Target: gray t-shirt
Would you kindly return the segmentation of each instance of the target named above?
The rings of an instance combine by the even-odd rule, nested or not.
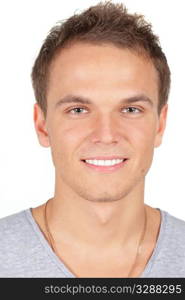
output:
[[[0,277],[35,277],[39,278],[43,277],[74,278],[75,276],[57,256],[52,250],[35,220],[33,217],[30,209],[27,209],[0,219]],[[160,209],[161,215],[161,224],[156,246],[144,270],[140,276],[145,278],[150,277],[156,278],[159,277],[185,277],[185,221],[179,219]]]

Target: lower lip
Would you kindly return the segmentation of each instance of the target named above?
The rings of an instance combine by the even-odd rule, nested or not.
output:
[[[87,163],[87,162],[82,161],[86,166],[96,171],[106,173],[106,172],[110,172],[115,171],[119,169],[125,165],[127,163],[128,159],[124,161],[112,166],[99,166]]]

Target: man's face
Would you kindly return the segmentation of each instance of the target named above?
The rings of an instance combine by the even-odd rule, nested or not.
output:
[[[56,183],[63,195],[67,192],[91,201],[113,201],[121,199],[135,190],[138,184],[144,183],[144,178],[151,165],[154,148],[160,145],[165,125],[167,106],[164,106],[159,117],[157,112],[158,104],[158,81],[157,72],[149,60],[126,49],[121,49],[111,45],[93,45],[85,43],[77,43],[59,53],[51,65],[47,102],[48,107],[46,120],[37,104],[35,104],[35,125],[41,146],[51,147],[52,157],[56,172]],[[92,167],[82,160],[101,158],[127,158],[126,162],[121,164],[119,168],[115,167],[110,168]],[[70,100],[76,98],[86,100],[92,103],[68,102],[62,103],[62,100]]]

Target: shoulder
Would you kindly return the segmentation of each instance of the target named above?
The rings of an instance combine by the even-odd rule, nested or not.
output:
[[[146,268],[143,276],[156,278],[159,277],[185,277],[185,221],[181,219],[174,216],[166,211],[160,209],[161,213],[161,224],[157,241],[156,246],[154,250]]]
[[[10,215],[0,219],[0,277],[17,277],[21,276],[25,274],[32,274],[30,270],[34,269],[34,264],[36,259],[38,259],[34,257],[34,253],[41,249],[37,245],[37,237],[33,229],[33,227],[29,218],[29,209]]]
[[[0,230],[1,236],[0,234],[1,239],[5,234],[7,234],[15,233],[16,230],[21,229],[23,224],[25,225],[26,221],[27,223],[26,216],[26,210],[22,210],[21,212],[15,213],[11,215],[9,215],[0,219]]]
[[[27,208],[27,210],[23,210],[17,213],[4,217],[0,219],[0,255],[3,255],[3,251],[5,253],[6,249],[9,253],[11,248],[16,248],[20,249],[20,245],[24,243],[25,245],[25,241],[29,239],[30,234],[32,230],[27,216],[28,210]]]
[[[168,252],[170,256],[175,256],[184,257],[185,260],[185,221],[173,215],[166,211],[162,211],[163,219],[161,231],[161,241],[163,245],[166,249],[166,255]]]
[[[177,240],[179,239],[182,241],[180,242],[185,242],[185,221],[181,219],[176,217],[169,213],[165,211],[163,211],[164,225],[164,231],[170,236],[171,240],[172,238]]]

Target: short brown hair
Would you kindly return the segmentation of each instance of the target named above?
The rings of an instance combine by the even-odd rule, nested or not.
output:
[[[51,63],[59,50],[76,41],[83,41],[97,44],[110,43],[122,48],[130,49],[144,54],[150,59],[151,59],[158,73],[159,81],[159,94],[158,113],[160,113],[162,107],[167,103],[170,87],[170,71],[166,57],[161,48],[158,36],[154,35],[151,24],[145,21],[144,16],[137,14],[129,14],[125,6],[120,3],[114,4],[109,1],[104,2],[100,2],[96,5],[91,7],[79,14],[75,14],[66,20],[62,21],[51,29],[42,46],[33,66],[31,77],[36,100],[44,113],[45,117],[47,113],[47,93],[49,73],[49,68]]]

